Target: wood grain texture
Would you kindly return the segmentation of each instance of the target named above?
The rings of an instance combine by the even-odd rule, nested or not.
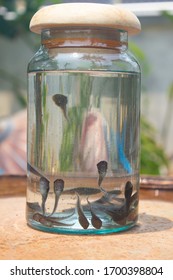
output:
[[[30,23],[30,31],[40,34],[42,30],[50,28],[60,27],[65,26],[69,27],[74,26],[86,26],[103,27],[107,27],[124,30],[131,34],[136,34],[140,32],[141,26],[139,21],[136,16],[132,12],[117,5],[115,6],[103,4],[89,3],[68,3],[64,4],[57,4],[44,7],[36,12],[33,16]]]
[[[13,176],[0,176],[0,211],[1,215],[0,228],[0,259],[7,259],[12,260],[17,259],[21,260],[26,259],[59,259],[63,260],[68,259],[70,260],[75,259],[135,259],[173,259],[173,178],[165,177],[142,176],[141,179],[139,217],[138,225],[129,231],[116,234],[97,236],[85,236],[69,235],[53,234],[40,232],[27,226],[25,218],[26,192],[26,176]]]
[[[26,192],[27,180],[26,175],[2,175],[4,176],[0,176],[0,197],[21,196],[26,194]]]
[[[5,260],[22,260],[26,259],[57,260],[104,260],[117,259],[122,260],[131,259],[135,260],[140,259],[164,259],[168,260],[173,259],[173,202],[146,200],[140,200],[139,217],[139,221],[137,226],[130,230],[123,233],[98,236],[91,235],[89,236],[67,235],[46,233],[35,230],[27,226],[25,218],[25,197],[0,197],[0,211],[1,215],[0,230],[0,259]]]

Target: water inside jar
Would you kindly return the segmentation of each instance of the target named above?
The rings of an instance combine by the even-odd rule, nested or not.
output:
[[[28,119],[28,177],[27,200],[27,219],[30,226],[37,229],[53,232],[86,234],[93,233],[99,234],[118,231],[129,228],[135,224],[137,219],[138,205],[139,175],[139,109],[140,97],[139,93],[140,83],[139,74],[131,72],[115,72],[87,71],[83,72],[73,71],[49,71],[47,72],[35,72],[29,73]]]

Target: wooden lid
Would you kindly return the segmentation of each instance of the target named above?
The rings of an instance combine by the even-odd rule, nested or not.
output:
[[[49,28],[68,26],[104,27],[108,27],[127,31],[130,35],[139,33],[141,29],[140,23],[138,19],[132,12],[117,5],[113,5],[90,3],[68,3],[64,4],[57,4],[43,7],[35,13],[31,20],[30,25],[30,31],[40,34],[42,30]]]

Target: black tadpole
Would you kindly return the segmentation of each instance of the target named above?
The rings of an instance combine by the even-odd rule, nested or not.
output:
[[[33,219],[38,222],[47,227],[60,226],[66,227],[67,226],[73,226],[73,224],[68,224],[60,222],[57,220],[55,220],[52,218],[47,217],[39,213],[35,213],[33,216]]]
[[[97,165],[97,167],[99,175],[98,185],[101,186],[101,184],[106,174],[108,165],[106,161],[100,161]]]
[[[133,186],[131,182],[129,181],[128,180],[125,186],[124,197],[125,195],[127,209],[129,209],[131,201],[131,198],[133,190]]]
[[[64,116],[66,119],[68,121],[66,109],[66,107],[68,100],[66,96],[61,94],[54,94],[52,98],[56,105],[61,108],[62,111]]]
[[[45,205],[49,191],[50,187],[49,185],[50,183],[45,177],[41,177],[40,180],[40,192],[42,196],[42,206],[41,204],[43,215],[45,214]]]
[[[92,206],[88,199],[87,200],[90,207],[91,214],[92,218],[91,216],[91,222],[94,228],[95,227],[96,229],[100,229],[102,226],[102,222],[100,218],[95,214],[92,208]]]
[[[80,201],[80,197],[79,197],[78,193],[76,193],[77,197],[77,202],[76,206],[78,215],[78,219],[81,226],[85,229],[87,229],[89,225],[89,223],[85,215]]]
[[[62,179],[58,179],[54,181],[54,188],[55,198],[55,202],[53,210],[51,214],[49,215],[51,216],[53,215],[57,208],[59,199],[62,192],[63,192],[64,188],[64,181]]]

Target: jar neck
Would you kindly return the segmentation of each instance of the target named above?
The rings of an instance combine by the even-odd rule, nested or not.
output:
[[[121,51],[125,51],[128,47],[128,35],[126,31],[111,28],[89,27],[90,28],[84,27],[63,27],[59,28],[54,28],[43,30],[41,36],[41,41],[44,46],[49,49],[54,48],[68,48],[72,47],[72,48],[76,47],[85,48],[94,48],[115,49]]]

